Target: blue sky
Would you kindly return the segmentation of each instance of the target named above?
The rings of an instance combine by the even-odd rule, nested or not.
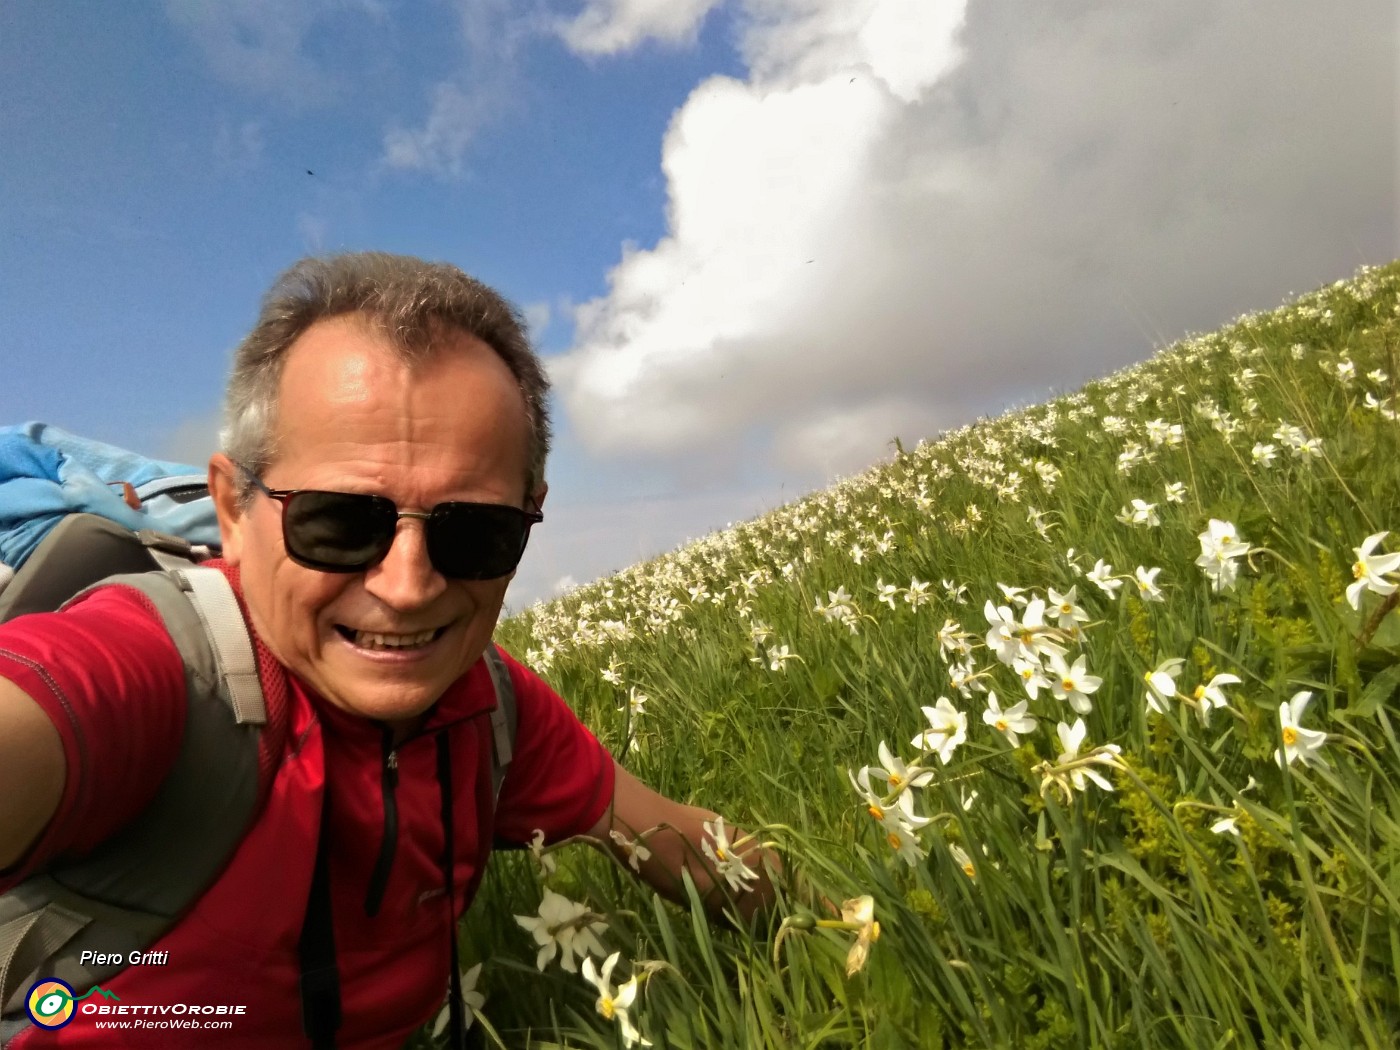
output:
[[[876,461],[896,434],[906,443],[1130,363],[1162,343],[1400,254],[1397,228],[1395,7],[1381,0],[1336,7],[1286,0],[1262,13],[1210,2],[993,4],[977,0],[536,0],[129,1],[5,0],[0,14],[0,422],[38,419],[153,454],[196,460],[209,452],[227,359],[276,273],[307,252],[375,248],[452,260],[525,308],[555,379],[560,451],[551,466],[551,509],[510,597],[514,605],[629,563]]]

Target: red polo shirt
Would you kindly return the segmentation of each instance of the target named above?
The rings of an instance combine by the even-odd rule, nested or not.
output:
[[[493,820],[490,781],[494,692],[484,661],[480,661],[442,697],[423,731],[397,747],[397,846],[379,911],[370,917],[365,899],[384,833],[383,730],[378,724],[333,708],[282,668],[255,637],[262,683],[271,707],[285,705],[285,734],[264,808],[220,878],[151,950],[168,953],[163,964],[130,966],[103,984],[126,1006],[243,1005],[228,1031],[97,1026],[99,1022],[170,1019],[171,1010],[98,1015],[81,1011],[98,997],[82,1002],[75,1021],[58,1030],[27,1029],[12,1047],[65,1046],[308,1045],[302,1032],[297,949],[315,857],[321,792],[329,790],[332,900],[344,1019],[337,1040],[341,1048],[398,1046],[442,1004],[448,977],[448,914],[439,859],[444,851],[433,731],[450,734],[457,798],[474,782],[476,803],[454,807],[455,882],[459,915],[477,889],[494,836],[525,842],[540,828],[549,842],[587,831],[602,816],[613,794],[612,758],[553,691],[528,669],[508,658],[519,714],[515,751]],[[63,612],[22,617],[0,627],[0,671],[43,706],[62,738],[68,773],[61,805],[40,839],[18,867],[0,875],[2,891],[57,857],[81,856],[149,803],[179,749],[186,703],[183,662],[148,600],[130,587],[103,587]]]

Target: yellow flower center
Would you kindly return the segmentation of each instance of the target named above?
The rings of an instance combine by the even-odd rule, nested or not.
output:
[[[606,996],[602,996],[598,999],[597,1006],[597,1010],[605,1019],[610,1020],[614,1019],[615,1011],[615,1001],[611,998]]]
[[[1205,694],[1205,685],[1198,685],[1193,692],[1193,698],[1198,701],[1204,698]]]
[[[1282,731],[1282,737],[1286,746],[1292,746],[1297,742],[1298,736],[1297,730],[1289,726],[1285,726]]]
[[[885,817],[885,811],[880,807],[872,803],[868,807],[868,811],[873,818],[878,821],[883,821]]]
[[[872,922],[870,926],[870,940],[874,941],[878,940],[880,933],[880,926],[878,922]]]
[[[1029,681],[1034,673],[1034,668],[1028,667],[1021,670],[1021,675],[1025,680]]]
[[[1365,565],[1359,561],[1353,564],[1354,579],[1359,580],[1365,578]]]
[[[903,778],[899,775],[892,772],[889,776],[889,782],[892,787],[899,788],[904,782]]]
[[[963,865],[962,869],[969,878],[975,878],[975,868],[972,862],[969,861]]]
[[[995,728],[999,731],[1005,732],[1008,728],[1008,722],[1003,718],[999,718],[995,723]]]
[[[900,837],[894,833],[890,833],[887,837],[887,841],[891,848],[898,850],[901,845]]]
[[[1067,615],[1072,614],[1073,610],[1073,606],[1067,602],[1058,607],[1061,613]]]
[[[1075,684],[1073,679],[1067,677],[1062,680],[1061,686],[1063,690],[1067,692],[1071,692],[1075,691]]]
[[[728,861],[729,856],[726,850],[722,847],[716,847],[716,856],[721,861]]]

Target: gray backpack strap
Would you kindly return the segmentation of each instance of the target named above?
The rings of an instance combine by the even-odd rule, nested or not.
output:
[[[221,683],[227,688],[229,701],[238,725],[264,725],[266,721],[265,703],[258,674],[256,657],[245,621],[231,586],[223,573],[214,568],[187,568],[175,569],[174,574],[182,583],[213,647]]]
[[[167,931],[222,871],[256,814],[259,792],[259,737],[265,714],[252,643],[230,586],[219,570],[186,568],[177,573],[149,572],[104,581],[137,588],[153,602],[184,661],[187,701],[184,735],[175,762],[150,804],[127,825],[81,860],[57,864],[0,896],[0,1013],[23,1016],[23,998],[30,984],[41,976],[53,976],[84,990],[126,967],[79,965],[80,948],[124,957],[151,944]]]
[[[88,925],[90,917],[53,902],[44,902],[36,906],[35,910],[17,915],[0,925],[0,1005],[10,1012],[10,998],[16,998],[15,1007],[20,1005],[17,997],[24,995],[33,979],[47,960]]]
[[[488,645],[484,654],[497,699],[497,704],[491,715],[493,734],[493,765],[492,769],[493,801],[499,799],[500,790],[513,755],[513,745],[517,730],[518,714],[514,690],[508,667],[495,643]]]

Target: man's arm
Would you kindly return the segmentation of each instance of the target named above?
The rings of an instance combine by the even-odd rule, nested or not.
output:
[[[0,676],[0,870],[16,864],[37,840],[58,808],[65,787],[66,765],[60,736],[39,704],[10,680]]]
[[[610,837],[614,831],[629,842],[639,841],[651,854],[640,862],[640,876],[667,899],[684,904],[687,898],[680,872],[687,868],[710,917],[720,918],[726,901],[727,882],[717,875],[701,844],[707,841],[714,847],[702,824],[718,819],[714,812],[676,802],[651,789],[614,761],[615,782],[613,803],[588,834],[605,845],[621,861],[628,864],[630,856],[627,846]],[[733,850],[759,876],[748,891],[733,892],[740,913],[746,920],[759,910],[769,908],[775,899],[771,878],[783,870],[776,853],[750,841]],[[731,846],[746,835],[745,831],[725,825]]]

